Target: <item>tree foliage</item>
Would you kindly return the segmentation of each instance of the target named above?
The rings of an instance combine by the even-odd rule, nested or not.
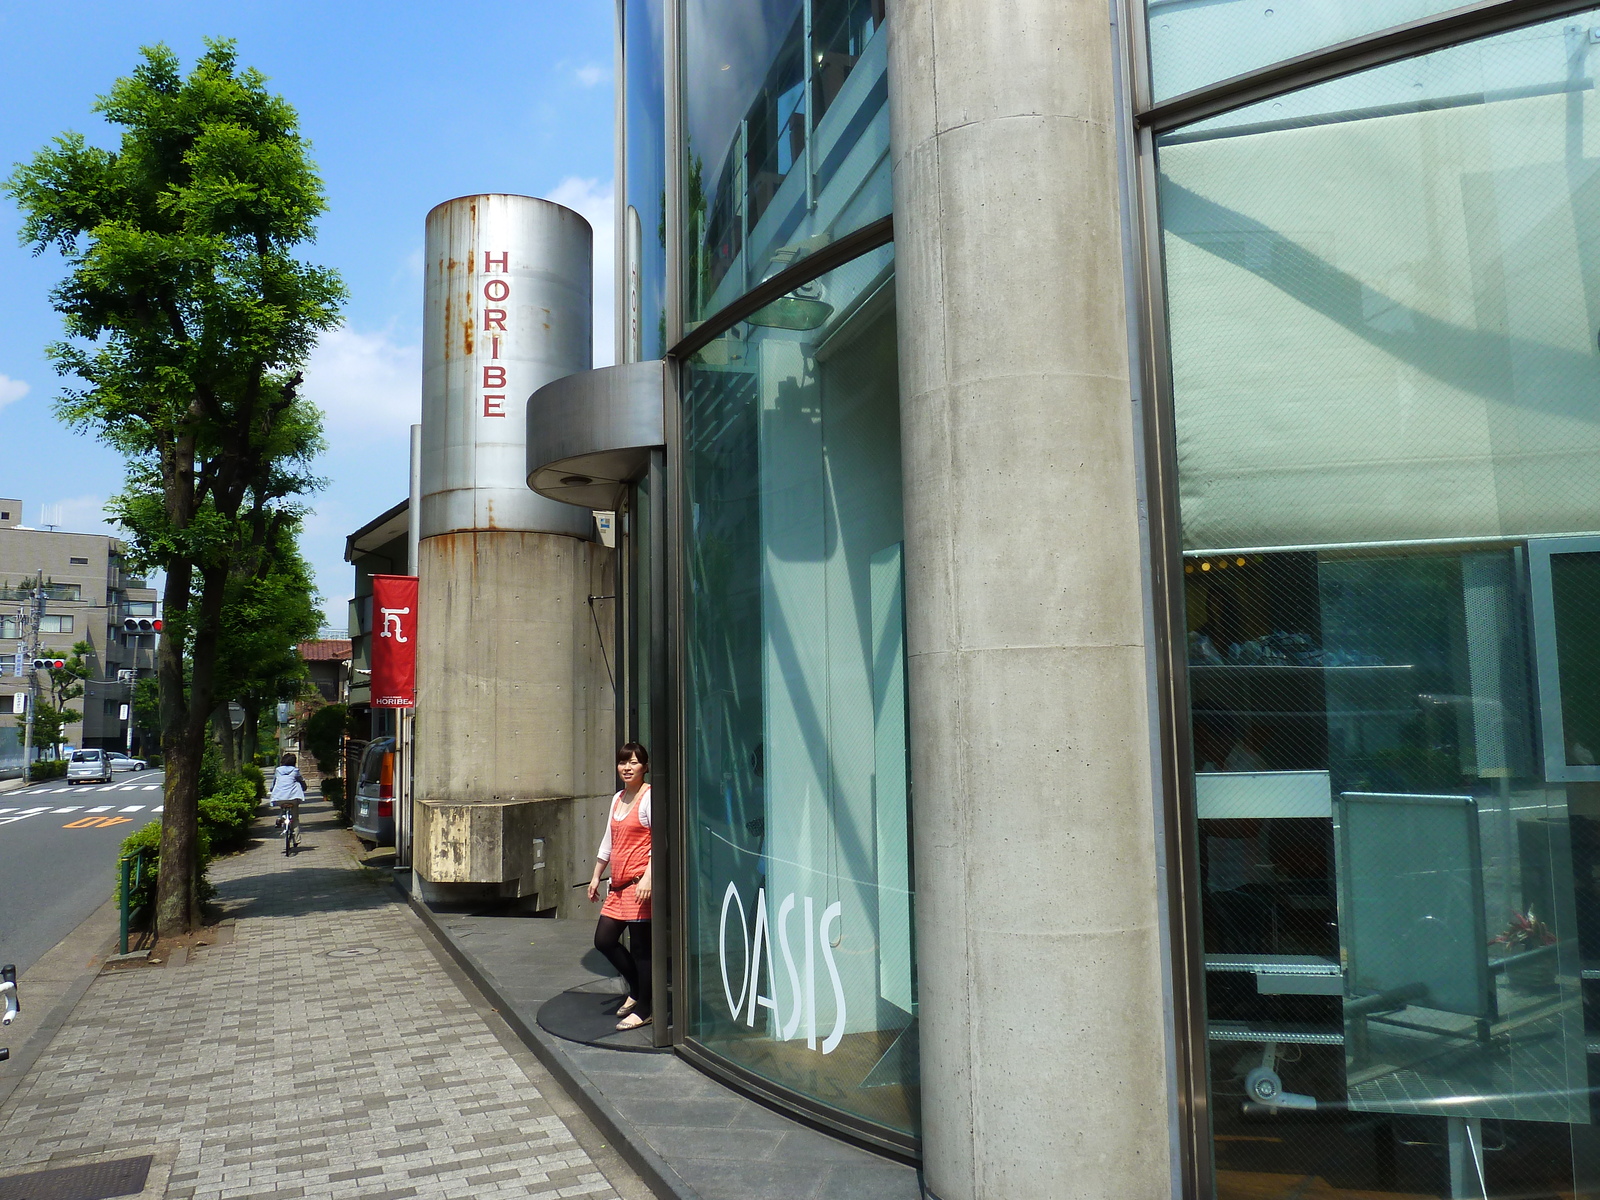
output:
[[[339,773],[341,751],[348,718],[348,707],[342,704],[328,704],[319,708],[306,720],[303,732],[305,743],[317,762],[319,772],[330,775]]]
[[[115,82],[94,108],[122,131],[116,150],[92,146],[80,134],[66,133],[14,172],[6,186],[23,212],[22,240],[38,253],[53,247],[64,257],[68,274],[51,298],[64,320],[68,339],[49,348],[58,371],[76,382],[56,402],[60,417],[122,452],[126,465],[125,487],[109,507],[130,535],[135,562],[166,571],[163,637],[158,658],[162,742],[167,771],[157,920],[162,935],[185,932],[199,916],[198,774],[217,695],[216,672],[229,584],[253,556],[297,523],[301,496],[318,486],[309,464],[321,447],[320,413],[299,395],[300,369],[320,333],[336,326],[344,288],[335,272],[298,261],[296,247],[313,239],[313,222],[326,205],[292,106],[268,90],[260,72],[239,68],[233,42],[213,40],[186,77],[174,52],[162,45],[146,48],[132,74]]]

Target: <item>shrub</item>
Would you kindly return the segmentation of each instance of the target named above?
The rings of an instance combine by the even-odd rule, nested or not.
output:
[[[337,808],[342,809],[347,799],[347,792],[344,778],[336,775],[322,777],[321,784],[321,790],[323,797],[329,801]]]
[[[265,777],[262,768],[254,763],[243,763],[237,773],[241,777],[254,783],[256,791],[256,798],[258,802],[265,799],[266,793]]]
[[[143,909],[142,917],[147,921],[153,912],[156,895],[162,822],[156,820],[148,823],[124,839],[120,847],[115,889],[115,900],[121,900],[121,881],[120,858],[127,857],[143,850],[147,854],[138,885],[131,893],[131,910]],[[201,869],[200,893],[202,902],[208,901],[216,891],[204,874],[213,856],[209,831],[203,819],[198,834],[198,846]]]
[[[341,704],[329,704],[320,708],[307,719],[304,726],[304,740],[317,762],[319,771],[328,774],[338,771],[342,740],[348,716],[348,707]]]
[[[63,778],[66,773],[67,761],[58,759],[34,762],[29,769],[28,776],[31,781],[37,781]]]
[[[231,850],[243,846],[248,839],[250,826],[258,809],[257,783],[239,774],[223,773],[218,782],[218,790],[201,798],[199,802],[199,817],[201,828],[207,832],[211,844],[220,850]]]

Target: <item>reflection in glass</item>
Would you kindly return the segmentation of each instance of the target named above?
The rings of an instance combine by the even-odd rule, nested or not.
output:
[[[1153,99],[1173,97],[1269,64],[1459,7],[1459,0],[1147,0]]]
[[[1158,143],[1179,488],[1217,1192],[1219,1197],[1589,1196],[1600,1184],[1595,1100],[1600,1043],[1600,771],[1580,763],[1600,708],[1600,542],[1600,178],[1589,15],[1520,31],[1337,80],[1165,135]]]
[[[917,1132],[917,1063],[907,791],[899,436],[891,248],[884,247],[822,277],[812,290],[830,313],[816,329],[744,324],[715,340],[685,368],[684,415],[688,590],[686,618],[690,916],[687,990],[689,1035],[701,1046],[791,1092],[906,1137]]]
[[[684,22],[685,189],[686,317],[692,324],[727,305],[759,282],[843,235],[888,214],[890,207],[884,0],[686,0]]]
[[[665,85],[663,47],[663,0],[625,0],[623,12],[626,197],[625,255],[624,362],[659,358],[665,353],[665,215]]]

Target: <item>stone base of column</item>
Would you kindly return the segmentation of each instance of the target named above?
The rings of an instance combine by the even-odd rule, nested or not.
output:
[[[589,879],[596,849],[603,834],[608,796],[458,802],[438,799],[418,799],[415,810],[414,871],[424,899],[434,903],[518,903],[520,907],[560,917],[580,917],[591,909],[582,885]]]

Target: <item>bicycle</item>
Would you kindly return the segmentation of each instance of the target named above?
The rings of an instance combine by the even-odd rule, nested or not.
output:
[[[286,856],[292,855],[301,846],[300,827],[298,816],[299,803],[291,802],[279,805],[281,811],[276,822],[276,827],[283,837],[284,843],[284,852]]]

